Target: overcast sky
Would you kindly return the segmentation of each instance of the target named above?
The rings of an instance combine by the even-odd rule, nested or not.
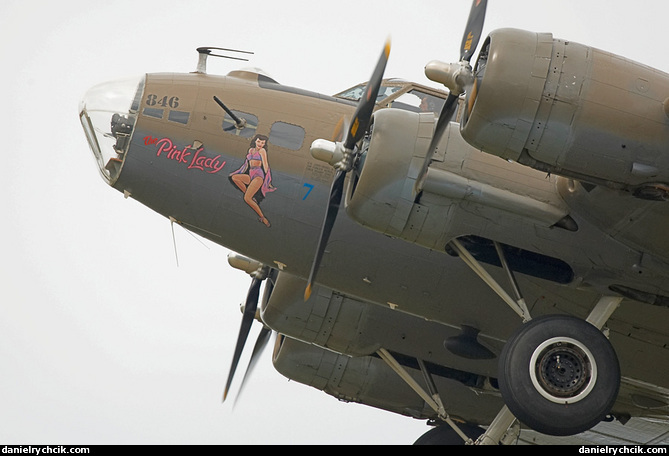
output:
[[[88,88],[101,82],[148,72],[191,72],[197,66],[196,46],[221,46],[256,52],[249,65],[262,68],[280,82],[330,95],[369,78],[386,37],[392,36],[393,47],[386,75],[432,85],[423,75],[424,64],[433,59],[456,61],[470,1],[419,0],[255,1],[3,0],[0,4],[1,119],[2,161],[0,176],[2,226],[0,274],[0,443],[8,444],[410,444],[427,429],[422,422],[354,404],[344,404],[320,391],[289,381],[272,369],[268,350],[236,407],[220,401],[241,319],[240,306],[251,279],[227,266],[227,250],[209,243],[204,246],[179,227],[175,228],[180,263],[177,268],[169,222],[108,186],[101,180],[78,119],[78,102]],[[490,0],[484,34],[499,27],[524,28],[595,46],[668,71],[669,57],[665,49],[667,0],[559,0]],[[208,72],[223,74],[239,66],[229,61],[211,60]]]

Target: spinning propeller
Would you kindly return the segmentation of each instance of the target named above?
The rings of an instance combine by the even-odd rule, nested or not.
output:
[[[272,290],[275,277],[275,271],[265,266],[260,266],[254,271],[250,272],[252,279],[244,306],[242,320],[230,370],[223,395],[223,401],[226,400],[236,369],[240,359],[254,319],[255,319],[260,295],[260,291],[263,281],[270,279],[266,287],[263,299],[268,300]],[[259,334],[254,347],[252,355],[240,388],[240,393],[249,375],[268,341],[272,331],[264,326]],[[237,260],[241,260],[238,256]]]
[[[309,299],[320,264],[340,207],[346,175],[355,165],[359,156],[357,145],[369,128],[376,101],[390,53],[390,40],[385,44],[375,69],[362,97],[359,102],[343,142],[332,142],[324,140],[315,140],[311,147],[311,152],[314,157],[329,163],[337,169],[331,187],[328,205],[314,260],[311,269],[304,296],[305,301]],[[487,0],[474,0],[461,45],[460,63],[448,64],[436,60],[427,64],[425,71],[427,77],[446,86],[450,92],[438,119],[428,156],[431,156],[448,124],[454,115],[460,95],[471,89],[475,82],[470,61],[479,42],[484,23]],[[245,302],[242,320],[233,358],[223,397],[225,401],[257,310],[262,282],[270,277],[264,299],[268,299],[277,272],[243,257],[234,257],[229,260],[246,262],[245,267],[235,266],[246,271],[253,277]],[[242,388],[249,374],[270,337],[271,329],[263,328],[258,337],[246,373],[242,382]]]
[[[470,61],[478,45],[483,29],[487,4],[487,0],[473,0],[472,6],[461,44],[460,62],[448,64],[435,60],[430,62],[426,65],[425,74],[432,81],[441,83],[448,88],[450,92],[439,116],[435,130],[428,152],[428,157],[431,157],[447,126],[452,119],[457,107],[457,102],[460,96],[475,86],[475,80]]]
[[[321,154],[337,158],[329,160],[337,170],[331,187],[328,205],[314,261],[312,266],[304,296],[305,301],[309,299],[319,266],[338,213],[343,193],[346,174],[353,168],[358,152],[355,146],[363,137],[369,126],[376,101],[390,53],[390,41],[388,40],[385,45],[375,69],[362,97],[357,107],[346,136],[342,143],[333,143],[323,140],[318,140],[313,143],[311,151],[314,156]]]
[[[331,187],[328,205],[315,257],[313,262],[304,296],[305,301],[309,299],[319,266],[337,216],[343,193],[346,175],[355,165],[359,152],[355,146],[360,141],[369,127],[376,100],[390,52],[390,43],[387,42],[363,96],[358,105],[346,137],[344,141],[335,143],[321,139],[313,142],[310,153],[317,159],[328,162],[336,168],[336,173]],[[448,64],[438,61],[431,61],[425,68],[426,77],[443,84],[451,90],[440,114],[428,153],[428,157],[432,155],[455,111],[459,97],[474,85],[474,77],[470,61],[478,45],[484,24],[487,0],[474,0],[461,45],[460,62],[455,64]]]

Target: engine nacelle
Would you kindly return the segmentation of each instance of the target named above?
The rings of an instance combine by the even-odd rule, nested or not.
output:
[[[354,356],[368,355],[376,352],[379,348],[378,342],[373,340],[373,335],[363,329],[374,319],[369,316],[373,310],[391,312],[390,310],[374,306],[358,301],[317,285],[308,302],[304,303],[304,292],[306,281],[297,277],[280,273],[269,300],[261,309],[261,317],[264,323],[280,333],[301,341],[318,345],[342,353]]]
[[[387,366],[379,357],[360,357],[354,358],[282,336],[278,336],[274,350],[273,363],[276,370],[287,378],[323,391],[343,401],[361,403],[421,419],[431,418],[434,414],[422,399],[402,381],[400,377]]]
[[[320,390],[343,401],[356,402],[420,419],[437,418],[437,415],[418,394],[414,391],[380,358],[375,356],[351,357],[344,355],[280,335],[277,339],[273,355],[273,363],[276,370],[287,378]],[[440,394],[445,400],[446,411],[450,415],[472,423],[488,424],[494,417],[503,403],[496,395],[481,394],[482,389],[442,376],[438,368],[434,368],[433,379]],[[404,365],[410,375],[421,385],[424,380],[422,373],[417,369]],[[476,415],[472,414],[472,410],[476,410]]]
[[[468,95],[461,131],[466,141],[483,151],[545,171],[619,188],[635,189],[638,196],[654,198],[653,189],[666,198],[669,179],[669,119],[665,107],[669,106],[669,75],[646,66],[603,51],[572,42],[554,38],[550,33],[535,33],[512,29],[502,29],[491,33],[484,44],[474,70],[476,82]]]
[[[435,125],[435,118],[433,113],[416,114],[408,111],[393,109],[383,109],[374,114],[371,139],[363,149],[367,147],[359,175],[355,176],[346,196],[346,210],[349,216],[362,225],[374,230],[393,236],[399,236],[404,229],[413,209],[416,197],[417,181],[422,177],[427,153]]]

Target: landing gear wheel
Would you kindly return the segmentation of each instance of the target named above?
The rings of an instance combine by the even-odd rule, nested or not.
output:
[[[414,442],[414,445],[464,445],[465,443],[462,437],[448,424],[441,424],[428,431],[420,437]],[[474,441],[485,432],[483,429],[475,425],[463,423],[458,423],[458,428]]]
[[[612,346],[599,329],[584,320],[569,316],[556,315],[537,318],[522,326],[507,342],[500,356],[499,365],[499,385],[502,396],[507,406],[518,419],[535,430],[544,434],[560,436],[572,435],[586,431],[601,421],[608,414],[616,399],[620,384],[620,371],[618,359]]]

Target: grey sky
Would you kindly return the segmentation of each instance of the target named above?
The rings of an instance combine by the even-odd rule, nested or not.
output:
[[[456,60],[470,1],[417,0],[413,2],[380,0],[321,2],[292,0],[276,1],[51,1],[4,0],[0,5],[0,51],[3,109],[0,113],[3,147],[0,186],[3,190],[0,289],[0,440],[4,444],[383,444],[411,443],[427,429],[421,422],[354,404],[344,404],[318,391],[287,380],[272,369],[268,349],[236,408],[219,403],[241,319],[240,307],[250,280],[227,265],[227,251],[208,242],[206,247],[176,226],[180,267],[176,267],[169,221],[105,185],[99,175],[77,117],[79,100],[88,88],[103,81],[150,72],[187,72],[195,70],[198,46],[219,46],[255,51],[250,66],[261,67],[281,83],[330,94],[368,79],[386,37],[392,36],[393,47],[386,75],[432,85],[422,73],[429,59]],[[602,48],[667,71],[669,66],[664,44],[666,2],[662,0],[616,1],[582,1],[490,0],[485,32],[504,26],[543,32]],[[233,62],[211,60],[209,73],[225,73],[237,67]]]

